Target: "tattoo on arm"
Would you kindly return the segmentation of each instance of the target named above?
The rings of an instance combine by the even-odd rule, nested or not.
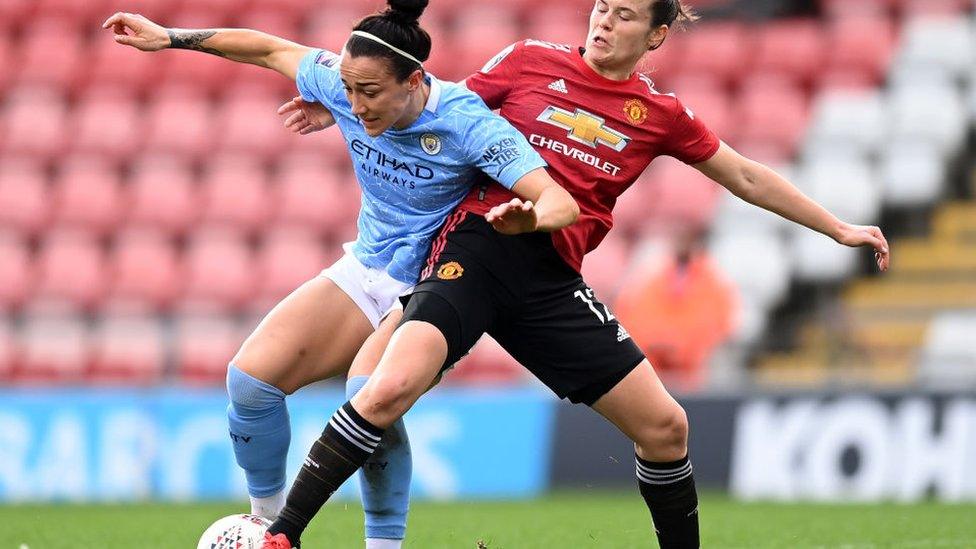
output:
[[[170,48],[195,50],[223,57],[227,57],[224,53],[216,49],[203,46],[202,42],[216,34],[217,30],[193,30],[167,29],[167,33],[171,41]]]

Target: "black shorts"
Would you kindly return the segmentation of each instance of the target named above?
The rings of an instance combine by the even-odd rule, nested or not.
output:
[[[403,321],[416,320],[430,322],[439,328],[448,340],[448,356],[444,366],[449,367],[466,354],[484,333],[488,333],[509,353],[561,398],[590,405],[611,389],[643,360],[644,356],[607,307],[598,301],[580,275],[560,257],[549,234],[536,232],[513,236],[499,234],[479,215],[458,211],[449,218],[432,248],[431,257],[413,293],[406,299]]]

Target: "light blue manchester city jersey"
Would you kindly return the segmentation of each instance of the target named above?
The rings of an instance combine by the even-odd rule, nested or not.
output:
[[[470,191],[477,171],[482,171],[509,189],[525,174],[546,164],[522,135],[506,121],[489,110],[480,98],[462,86],[427,76],[430,92],[425,110],[411,126],[403,130],[390,129],[375,138],[368,136],[351,110],[339,72],[340,56],[324,50],[313,50],[303,59],[296,78],[299,90],[304,100],[320,102],[331,110],[344,137],[362,190],[362,202],[358,222],[358,236],[352,251],[364,265],[387,271],[391,277],[406,283],[416,282],[433,238],[446,217]]]

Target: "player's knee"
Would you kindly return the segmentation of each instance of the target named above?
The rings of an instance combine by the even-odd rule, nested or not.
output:
[[[235,410],[239,412],[246,410],[263,410],[275,407],[284,401],[285,393],[273,385],[264,382],[238,368],[235,364],[231,363],[228,368],[226,386],[231,406]]]
[[[410,407],[424,389],[416,387],[408,377],[393,373],[384,375],[374,375],[372,383],[359,394],[357,398],[362,405],[362,414],[368,421],[385,428],[393,423],[408,411]]]
[[[687,447],[689,427],[686,413],[680,405],[676,404],[665,412],[658,415],[646,425],[636,443],[643,450],[642,454],[658,456],[657,461],[668,461],[682,458],[687,453]]]

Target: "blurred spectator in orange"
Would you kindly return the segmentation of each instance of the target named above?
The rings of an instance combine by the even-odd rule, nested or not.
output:
[[[686,391],[701,389],[707,377],[707,364],[712,352],[732,334],[738,306],[736,291],[707,254],[704,245],[704,230],[687,227],[679,230],[672,239],[669,252],[650,269],[625,286],[616,300],[615,312],[619,320],[644,352],[662,380],[669,388]]]

